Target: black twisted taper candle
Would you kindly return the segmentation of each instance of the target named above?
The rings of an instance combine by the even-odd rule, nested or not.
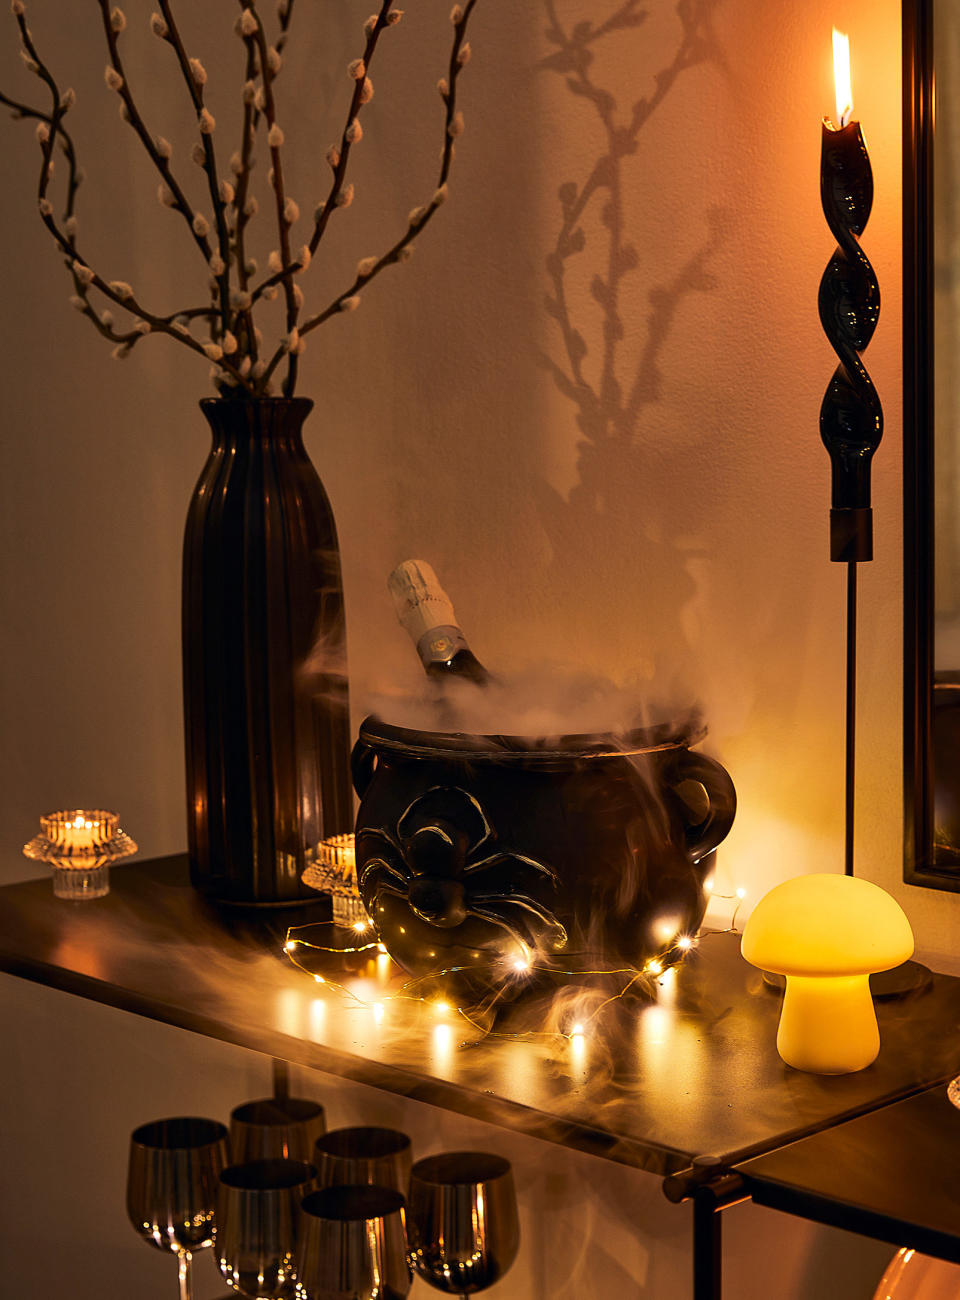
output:
[[[832,460],[832,491],[830,521],[831,560],[847,563],[846,767],[845,832],[845,873],[853,875],[855,764],[856,636],[856,564],[873,558],[870,463],[882,436],[883,419],[880,399],[859,355],[870,344],[879,316],[880,296],[877,278],[857,239],[867,224],[873,201],[873,176],[858,121],[842,122],[838,128],[823,120],[821,160],[821,200],[825,217],[838,245],[821,278],[818,301],[821,324],[839,360],[821,403],[820,432]]]
[[[832,461],[831,561],[854,562],[872,560],[872,516],[870,490],[871,459],[881,439],[883,424],[882,408],[876,390],[860,358],[872,338],[879,316],[880,296],[877,278],[857,239],[866,226],[873,200],[873,175],[859,123],[852,121],[838,128],[825,119],[822,131],[821,172],[821,199],[824,215],[838,245],[821,278],[818,303],[821,325],[839,360],[821,404],[820,431]]]

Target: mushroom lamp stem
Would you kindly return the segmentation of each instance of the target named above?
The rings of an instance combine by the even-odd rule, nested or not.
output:
[[[778,1051],[785,1063],[799,1070],[822,1074],[836,1074],[854,1072],[869,1066],[878,1055],[880,1044],[879,1030],[869,986],[869,975],[830,977],[786,976],[786,988],[776,1042]]]

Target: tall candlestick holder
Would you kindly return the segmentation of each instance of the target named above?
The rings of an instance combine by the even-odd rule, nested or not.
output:
[[[873,174],[859,123],[851,120],[837,127],[823,120],[821,156],[821,202],[826,221],[838,244],[821,277],[818,299],[819,316],[824,331],[839,360],[825,392],[820,411],[820,434],[833,462],[830,522],[830,561],[847,564],[845,844],[845,874],[853,875],[854,841],[857,564],[873,558],[872,517],[870,473],[872,457],[882,437],[883,417],[880,399],[860,357],[873,336],[879,316],[880,294],[876,274],[858,242],[872,210]]]

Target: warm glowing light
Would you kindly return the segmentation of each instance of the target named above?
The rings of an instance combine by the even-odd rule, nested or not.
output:
[[[820,1074],[841,1074],[863,1069],[877,1057],[881,1041],[869,986],[869,973],[894,967],[912,956],[914,944],[910,924],[898,903],[875,884],[852,876],[822,873],[797,877],[779,884],[759,901],[745,928],[741,946],[743,957],[757,967],[787,976],[776,1046],[783,1060],[797,1069]]]
[[[738,887],[735,891],[736,899],[742,900],[745,898],[747,890],[743,887]]]
[[[582,1024],[578,1022],[572,1026],[571,1031],[570,1030],[572,1036],[582,1036],[583,1034],[584,1028]]]
[[[382,942],[377,942],[377,948],[378,952],[382,954],[386,954],[387,950],[385,946]]]
[[[439,1024],[433,1027],[432,1036],[432,1061],[434,1068],[449,1069],[452,1063],[454,1044],[452,1027],[448,1024]]]
[[[450,1004],[443,1000],[439,1000],[433,1003],[434,1010],[437,1015],[446,1015],[450,1010]]]
[[[321,984],[325,983],[325,980],[323,976],[319,974],[315,974],[314,977],[315,982]]]
[[[361,934],[365,932],[369,927],[369,921],[362,918],[355,921],[352,926],[354,931]]]
[[[84,814],[79,814],[73,819],[66,822],[63,826],[63,848],[68,852],[78,852],[94,848],[100,826],[100,822],[87,819]]]
[[[704,880],[702,888],[705,894],[712,894],[714,887],[714,880],[713,875]]]
[[[683,935],[678,938],[676,946],[680,951],[687,951],[691,949],[693,945],[693,941],[691,937],[687,935]]]
[[[668,967],[664,972],[662,978],[658,980],[656,993],[658,1005],[669,1009],[675,1006],[677,993],[677,967]]]
[[[526,945],[521,942],[513,960],[513,967],[517,972],[522,973],[528,972],[531,968],[532,958],[531,951]]]
[[[663,916],[655,919],[651,927],[654,937],[658,945],[662,947],[668,945],[676,936],[682,923],[681,919],[676,916]]]
[[[582,1030],[582,1026],[577,1025],[569,1040],[570,1064],[572,1068],[574,1079],[581,1083],[584,1079],[587,1063],[587,1049],[585,1037],[582,1032],[576,1032]]]
[[[379,1024],[383,1020],[384,1012],[384,1007],[382,1003],[374,1003],[372,1009],[375,1021]]]
[[[669,1041],[672,1023],[672,1017],[669,1009],[662,1006],[649,1006],[641,1013],[640,1024],[642,1040],[647,1047],[662,1046]]]
[[[663,967],[661,962],[655,959],[647,963],[645,969],[645,973],[655,976],[660,976],[663,972]]]
[[[852,113],[852,96],[850,72],[849,37],[833,28],[833,47],[837,121],[837,125],[841,127],[846,126]]]
[[[292,952],[296,947],[296,941],[288,939],[284,945],[284,950],[287,952]]]

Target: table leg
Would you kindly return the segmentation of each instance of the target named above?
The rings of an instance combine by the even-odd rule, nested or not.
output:
[[[693,1197],[693,1300],[722,1300],[722,1237],[721,1208],[709,1186],[697,1190]]]

